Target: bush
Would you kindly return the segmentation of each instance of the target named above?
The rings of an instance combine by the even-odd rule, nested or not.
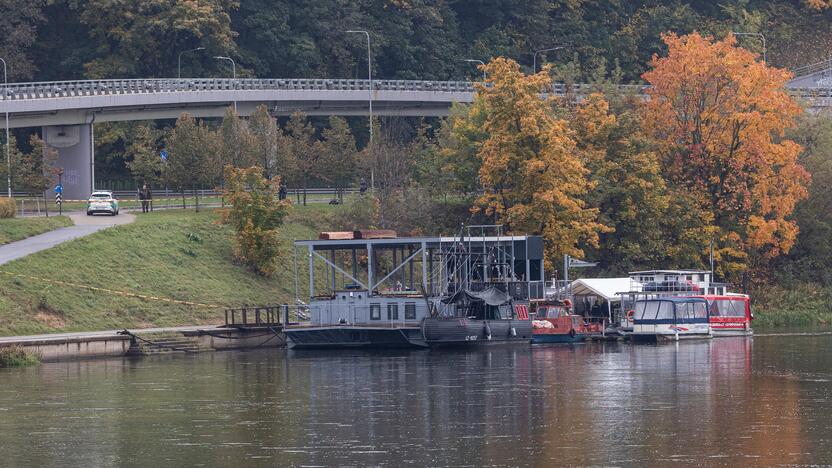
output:
[[[36,364],[40,362],[40,359],[38,355],[20,346],[14,345],[15,346],[4,347],[0,347],[0,368],[9,367],[23,367]]]
[[[16,206],[14,200],[6,197],[7,198],[0,198],[0,219],[9,218],[14,218],[16,211]]]

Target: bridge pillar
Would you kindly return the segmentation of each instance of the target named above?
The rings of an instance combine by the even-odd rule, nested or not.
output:
[[[86,200],[94,189],[94,147],[93,124],[85,124],[81,125],[57,126],[42,127],[43,139],[48,147],[57,150],[58,157],[54,164],[57,167],[63,169],[62,181],[63,185],[63,199],[68,200]]]

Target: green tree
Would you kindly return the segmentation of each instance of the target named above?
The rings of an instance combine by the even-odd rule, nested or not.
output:
[[[322,130],[322,138],[314,146],[313,151],[319,155],[317,164],[319,168],[317,172],[319,179],[340,190],[346,187],[354,180],[358,167],[358,153],[355,140],[345,119],[338,117],[329,117],[329,127]]]
[[[230,12],[239,5],[236,0],[90,0],[78,3],[80,22],[88,27],[88,33],[98,49],[94,58],[85,64],[86,75],[91,78],[103,78],[133,76],[173,76],[176,71],[178,52],[201,45],[215,53],[229,53],[235,49],[234,37],[236,33],[232,30]]]
[[[270,114],[266,106],[262,105],[256,108],[249,121],[249,129],[253,137],[253,148],[258,165],[262,167],[264,175],[267,179],[271,179],[275,172],[278,161],[278,147],[280,143],[281,132],[275,120]]]
[[[320,154],[315,147],[315,130],[304,113],[297,112],[292,114],[284,130],[284,136],[281,140],[283,144],[281,145],[282,159],[286,161],[291,179],[296,186],[300,185],[303,189],[302,204],[307,205],[307,190],[310,182],[322,168],[318,164]]]
[[[235,258],[259,274],[269,277],[277,268],[277,262],[281,253],[281,238],[279,230],[290,210],[291,204],[288,200],[278,201],[279,178],[267,179],[263,177],[262,169],[258,167],[242,168],[235,168],[229,165],[224,170],[226,185],[224,195],[231,206],[223,212],[223,221],[233,228],[233,250]]]
[[[9,81],[21,80],[32,77],[35,70],[34,60],[32,47],[38,39],[38,28],[45,20],[42,10],[47,1],[44,0],[0,0],[0,51],[0,55],[7,63],[7,69]]]
[[[137,127],[131,143],[127,148],[125,153],[127,166],[136,181],[140,183],[145,182],[151,185],[151,186],[161,181],[162,175],[166,164],[160,155],[160,142],[164,137],[164,133],[152,127],[145,125],[141,125]]]

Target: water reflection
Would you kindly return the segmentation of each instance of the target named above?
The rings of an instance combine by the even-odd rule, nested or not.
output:
[[[724,464],[827,463],[832,461],[828,439],[832,372],[826,360],[832,347],[832,338],[731,338],[657,346],[615,344],[564,346],[497,346],[486,349],[381,353],[260,351],[247,353],[216,353],[196,356],[49,364],[33,369],[0,371],[0,461],[11,466],[221,465],[228,466],[317,465],[440,465],[655,464],[675,462]]]

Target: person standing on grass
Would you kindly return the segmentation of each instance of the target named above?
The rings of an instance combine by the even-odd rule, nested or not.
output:
[[[145,198],[143,187],[139,187],[137,190],[137,197],[141,204],[142,208],[142,212],[144,212],[144,210],[146,202],[144,196]]]
[[[146,184],[145,183],[139,191],[139,198],[141,202],[142,210],[143,213],[147,213],[149,211],[148,208],[148,189]]]

